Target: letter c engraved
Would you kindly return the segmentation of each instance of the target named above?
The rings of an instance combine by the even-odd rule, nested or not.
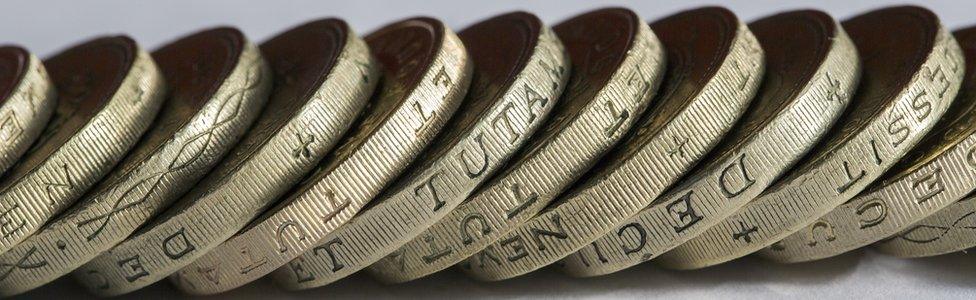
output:
[[[290,228],[294,228],[296,233],[295,239],[299,241],[305,241],[307,236],[306,232],[300,224],[295,221],[291,220],[287,220],[279,225],[276,230],[276,242],[278,245],[278,249],[279,253],[283,253],[287,252],[289,248],[284,241],[286,231]]]
[[[462,239],[462,243],[465,245],[469,245],[474,242],[474,238],[473,238],[468,225],[475,221],[480,224],[481,229],[480,231],[482,236],[489,234],[491,230],[484,218],[481,214],[475,213],[466,215],[463,219],[462,218],[460,232]]]

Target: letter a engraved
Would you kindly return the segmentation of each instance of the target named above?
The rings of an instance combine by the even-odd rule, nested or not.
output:
[[[139,255],[136,255],[129,258],[121,260],[117,263],[119,267],[121,267],[124,274],[123,275],[127,282],[132,283],[141,278],[149,275],[149,272],[145,270],[142,264],[141,259]]]
[[[484,174],[488,166],[488,155],[485,148],[483,141],[484,133],[480,133],[474,138],[481,152],[481,159],[480,166],[471,167],[472,162],[466,158],[467,149],[461,150],[461,152],[457,154],[462,167],[465,171],[467,176],[472,179],[476,178]]]
[[[549,103],[549,98],[543,96],[539,93],[533,89],[527,84],[524,84],[525,96],[528,101],[529,112],[529,116],[528,123],[534,122],[537,118],[538,114],[533,111],[531,107],[535,107],[537,103],[540,111],[545,106]]]
[[[668,204],[664,207],[670,212],[677,216],[677,219],[681,226],[673,226],[676,233],[680,233],[689,228],[704,218],[697,213],[693,206],[692,199],[693,191],[690,190],[682,196]]]
[[[191,243],[185,233],[185,228],[181,227],[178,231],[164,239],[162,243],[162,248],[165,255],[172,260],[176,260],[195,250],[195,246]]]
[[[613,102],[607,100],[606,107],[613,117],[613,122],[607,127],[604,130],[605,137],[609,138],[621,128],[624,123],[630,116],[629,111],[626,110],[618,111]]]
[[[737,161],[725,167],[719,177],[719,183],[723,193],[726,198],[732,198],[738,196],[755,183],[755,179],[751,178],[746,169],[744,161],[746,156],[743,152]],[[738,187],[731,187],[736,182],[742,182]],[[731,174],[739,174],[737,181],[735,176],[730,179]]]

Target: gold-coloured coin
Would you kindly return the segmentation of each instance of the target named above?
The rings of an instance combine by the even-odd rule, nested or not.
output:
[[[38,58],[22,48],[14,46],[0,47],[0,174],[15,164],[20,157],[30,148],[32,143],[40,136],[54,112],[56,105],[57,95],[53,84],[45,68]]]
[[[327,236],[309,251],[273,273],[276,283],[288,289],[302,289],[320,286],[338,280],[366,267],[393,252],[449,213],[503,165],[538,129],[553,108],[568,79],[568,59],[554,35],[536,16],[521,11],[494,17],[471,26],[460,32],[459,36],[474,63],[474,77],[468,95],[456,114],[421,160],[414,162],[410,172],[353,219]]]
[[[640,66],[635,67],[631,73],[616,72],[618,65],[626,55],[627,43],[618,42],[611,31],[604,35],[575,35],[557,25],[554,32],[567,47],[566,51],[573,66],[568,85],[548,121],[536,135],[512,157],[510,164],[446,216],[392,254],[370,266],[369,272],[384,282],[400,282],[416,279],[451,266],[481,250],[518,225],[533,216],[588,169],[628,131],[636,119],[648,106],[651,97],[620,97],[613,92],[624,89],[630,85],[640,85],[650,90],[656,82],[641,78]]]
[[[473,65],[458,37],[438,20],[427,18],[413,18],[391,24],[365,37],[372,53],[383,66],[384,78],[380,91],[376,94],[357,128],[323,161],[318,170],[274,208],[265,213],[244,230],[173,275],[172,282],[180,289],[191,294],[211,294],[226,291],[257,279],[287,263],[321,241],[323,237],[345,223],[409,166],[439,131],[461,103],[470,82]]]
[[[4,253],[41,228],[43,224],[70,206],[114,167],[126,154],[148,128],[163,103],[166,87],[162,75],[148,54],[127,36],[98,38],[70,48],[45,61],[45,65],[58,92],[58,103],[53,117],[31,149],[0,179],[0,254]],[[0,275],[28,266],[26,262],[0,268]]]
[[[818,218],[855,196],[892,166],[916,144],[934,125],[955,97],[962,74],[962,59],[958,45],[930,11],[916,7],[893,7],[867,13],[843,22],[843,30],[847,31],[861,56],[862,80],[848,110],[823,141],[796,167],[761,195],[728,218],[699,236],[660,256],[657,262],[669,268],[691,269],[709,266],[747,255],[770,245],[816,222]],[[889,28],[901,28],[893,32]]]
[[[897,233],[908,226],[960,199],[976,189],[976,163],[971,156],[976,146],[976,99],[957,97],[948,110],[924,139],[882,177],[859,195],[821,217],[813,224],[776,243],[775,247],[764,249],[757,253],[761,256],[779,262],[799,262],[820,259],[837,255],[871,244]],[[948,66],[953,69],[964,68],[964,62],[959,59],[959,65]]]
[[[153,126],[116,169],[62,216],[53,220],[41,230],[0,256],[0,263],[13,264],[19,261],[33,262],[29,267],[19,268],[0,276],[0,295],[7,296],[24,292],[52,281],[73,270],[124,239],[148,219],[185,192],[214,166],[249,128],[263,106],[270,88],[270,72],[257,49],[236,29],[219,28],[201,32],[166,45],[152,55],[170,86],[170,94]]]
[[[842,68],[856,62],[853,44],[826,13],[815,11],[800,11],[779,14],[753,22],[747,27],[739,22],[729,10],[716,8],[707,8],[678,14],[650,25],[666,45],[675,44],[690,31],[697,32],[699,39],[710,41],[725,39],[737,35],[749,35],[751,29],[765,53],[765,75],[758,94],[743,118],[682,182],[637,214],[587,247],[562,260],[561,269],[572,276],[592,276],[612,273],[651,259],[698,235],[724,219],[759,194],[801,158],[829,129],[845,109],[857,85],[859,68]],[[678,57],[668,61],[683,60],[709,61],[709,57]]]
[[[875,244],[875,250],[900,257],[925,257],[965,250],[976,246],[976,235],[972,235],[972,229],[976,228],[976,207],[973,194],[961,195],[959,191],[972,191],[976,182],[976,141],[976,67],[976,26],[955,31],[954,35],[963,50],[965,61],[965,74],[957,100],[943,118],[941,135],[932,136],[928,152],[939,151],[944,154],[937,158],[933,154],[929,158],[916,156],[919,164],[934,165],[929,167],[930,179],[925,182],[926,174],[920,173],[913,178],[921,182],[905,191],[912,191],[908,200],[916,210],[922,210],[916,217],[907,219],[895,218],[890,209],[882,210],[887,215],[861,214],[867,216],[882,216],[881,221],[889,219],[910,225],[901,225],[899,232]],[[920,194],[925,201],[915,200]],[[898,195],[904,197],[906,192]]]
[[[465,260],[460,267],[478,280],[500,280],[524,274],[553,263],[592,242],[647,205],[667,187],[672,184],[716,144],[742,114],[758,88],[763,67],[762,51],[749,34],[736,34],[723,41],[715,41],[718,54],[704,64],[687,62],[671,65],[665,76],[665,50],[669,56],[698,55],[693,36],[678,45],[662,44],[648,26],[634,12],[624,9],[608,9],[587,13],[567,21],[560,27],[575,34],[598,35],[616,31],[617,42],[626,43],[626,56],[617,68],[617,74],[630,74],[639,68],[640,77],[656,83],[664,79],[664,86],[653,84],[651,88],[630,85],[616,93],[624,97],[655,97],[658,91],[663,91],[620,143],[573,187],[547,206],[544,210],[477,254]]]
[[[317,166],[318,161],[328,153],[352,124],[363,109],[379,78],[378,65],[370,55],[364,42],[353,33],[345,22],[337,19],[326,19],[307,23],[275,37],[259,46],[263,56],[269,61],[274,77],[271,95],[267,105],[250,130],[220,164],[177,202],[116,247],[100,255],[74,272],[79,281],[92,292],[102,296],[123,294],[148,285],[166,277],[203,255],[240,230]]]

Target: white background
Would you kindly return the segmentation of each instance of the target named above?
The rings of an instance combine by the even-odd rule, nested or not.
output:
[[[816,262],[796,265],[779,265],[752,257],[703,270],[683,272],[661,270],[647,264],[619,273],[592,279],[572,279],[552,270],[545,270],[501,283],[479,283],[466,278],[461,273],[450,271],[407,284],[389,286],[377,283],[367,276],[357,275],[330,286],[300,293],[277,291],[270,282],[258,282],[211,299],[300,299],[424,297],[449,298],[697,298],[761,299],[766,298],[858,298],[862,299],[939,298],[974,298],[976,294],[976,262],[968,255],[958,254],[926,259],[902,260],[864,251]],[[746,21],[784,10],[803,8],[821,9],[841,20],[868,10],[905,1],[725,1],[498,1],[370,1],[366,0],[328,1],[268,1],[257,3],[237,1],[8,1],[0,2],[0,42],[20,44],[43,58],[75,43],[104,34],[128,34],[149,49],[199,29],[220,25],[237,26],[256,43],[288,27],[317,18],[333,16],[344,18],[358,33],[366,33],[386,23],[411,16],[426,15],[439,18],[456,30],[495,14],[516,10],[532,11],[551,24],[593,8],[614,5],[629,7],[649,21],[683,10],[707,4],[719,4],[730,8]],[[976,1],[915,1],[937,12],[947,27],[954,29],[976,24]],[[22,296],[29,299],[84,298],[90,297],[68,278]],[[181,296],[164,282],[124,297],[134,299],[169,299]]]

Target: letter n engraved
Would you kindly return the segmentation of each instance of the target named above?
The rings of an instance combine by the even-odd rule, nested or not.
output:
[[[640,251],[645,247],[647,240],[647,233],[645,229],[641,224],[637,223],[630,223],[620,228],[617,233],[618,237],[623,238],[627,231],[629,230],[637,235],[637,241],[636,245],[630,246],[621,243],[621,249],[624,253],[628,255],[636,253]]]
[[[689,228],[704,218],[695,211],[692,200],[693,191],[691,190],[682,196],[666,205],[668,212],[676,215],[680,226],[673,226],[676,233],[680,233]]]
[[[332,264],[332,271],[333,273],[337,272],[345,267],[338,258],[336,246],[342,246],[343,242],[337,238],[329,241],[322,245],[313,248],[312,253],[317,256],[322,252],[324,252],[328,256],[330,261]]]
[[[554,213],[550,219],[555,228],[551,230],[538,228],[530,228],[531,235],[533,240],[537,246],[538,250],[543,251],[547,250],[546,246],[541,239],[543,236],[547,236],[562,240],[568,238],[568,236],[563,227],[561,223],[561,218],[559,214]]]
[[[442,175],[442,171],[438,171],[430,175],[421,185],[414,188],[414,192],[415,196],[420,197],[425,191],[429,196],[434,204],[432,211],[437,211],[443,207],[447,203],[441,199],[438,195],[437,190],[433,181],[437,178]]]
[[[465,171],[467,176],[472,179],[476,178],[484,174],[488,166],[488,156],[483,141],[484,137],[484,133],[479,133],[474,139],[481,153],[480,157],[480,162],[473,162],[467,157],[466,153],[468,153],[467,149],[462,150],[457,154],[462,167]],[[470,165],[475,164],[475,167]]]
[[[521,204],[507,211],[507,219],[511,220],[511,219],[515,217],[538,200],[538,196],[535,192],[531,192],[526,195],[521,189],[520,185],[517,183],[513,183],[510,187],[513,196],[517,199],[521,201]]]
[[[746,169],[744,161],[745,161],[746,156],[744,153],[740,155],[738,160],[725,167],[719,177],[719,183],[723,193],[726,198],[732,198],[738,196],[754,184],[755,180],[751,178]]]
[[[945,190],[945,186],[942,177],[942,168],[937,167],[913,181],[912,189],[916,203],[921,204],[936,196]]]
[[[185,233],[185,228],[181,227],[178,231],[164,239],[162,242],[162,250],[167,257],[172,260],[176,260],[195,250],[195,246],[189,240]]]

